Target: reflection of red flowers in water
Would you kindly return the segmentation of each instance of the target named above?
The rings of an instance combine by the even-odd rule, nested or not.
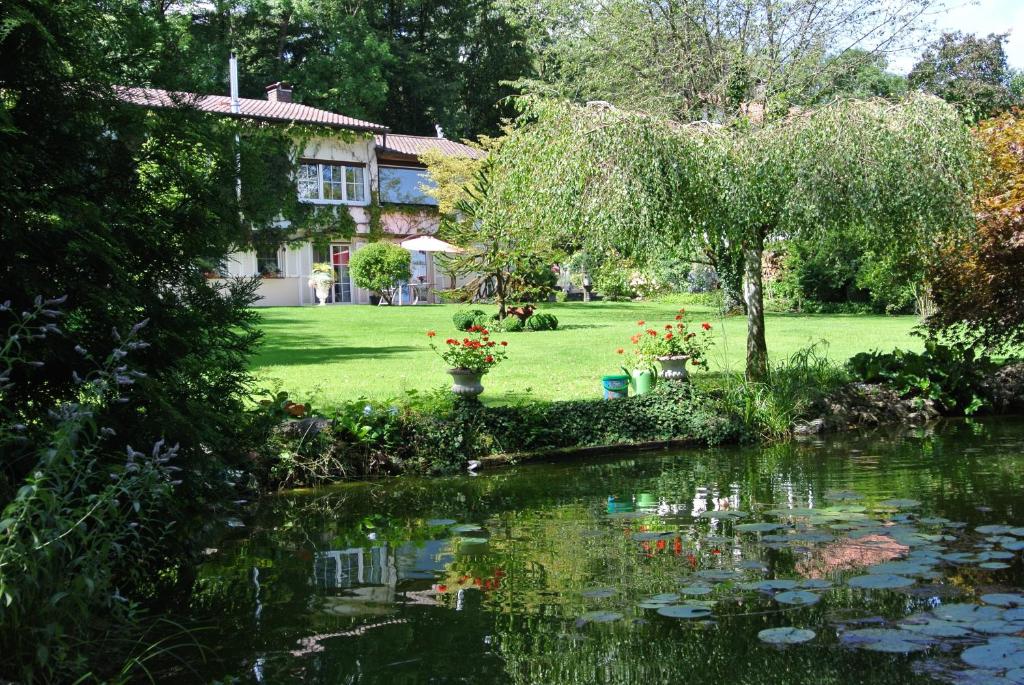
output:
[[[658,550],[664,550],[666,547],[666,542],[664,539],[660,539],[656,541],[656,546]]]
[[[447,586],[443,584],[441,584],[437,586],[437,591],[442,593],[447,591]]]
[[[681,537],[676,537],[674,541],[673,547],[675,555],[680,555],[682,551]]]
[[[691,553],[687,555],[687,561],[690,563],[691,567],[696,568],[697,564],[697,560],[695,556]]]
[[[721,553],[721,551],[717,549],[713,549],[715,550],[712,550],[712,554],[716,555],[720,555]]]

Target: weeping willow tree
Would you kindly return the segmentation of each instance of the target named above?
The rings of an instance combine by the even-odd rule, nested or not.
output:
[[[613,248],[643,264],[670,247],[701,262],[725,252],[744,263],[744,298],[748,317],[747,377],[764,380],[767,368],[761,264],[767,240],[838,235],[869,243],[877,250],[929,254],[940,235],[967,234],[973,220],[970,205],[978,158],[972,138],[953,108],[933,97],[913,96],[901,102],[840,101],[815,110],[791,113],[788,117],[760,127],[676,123],[603,105],[582,107],[549,100],[528,100],[521,121],[497,154],[489,192],[509,217],[564,243],[581,242],[597,252]]]

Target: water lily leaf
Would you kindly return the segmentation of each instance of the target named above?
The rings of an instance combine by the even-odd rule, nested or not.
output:
[[[790,627],[780,627],[761,630],[758,634],[758,638],[764,642],[778,645],[797,644],[807,642],[815,638],[816,634],[813,630]]]
[[[483,530],[481,526],[476,524],[460,524],[451,526],[449,530],[454,534],[458,534],[476,532]]]
[[[798,586],[805,589],[828,589],[834,586],[831,581],[824,579],[814,579],[812,578],[803,580],[798,583]]]
[[[652,532],[646,531],[644,532],[637,532],[632,535],[633,540],[638,541],[651,541],[666,538],[674,537],[676,534],[672,532]]]
[[[885,507],[900,508],[914,508],[921,505],[920,501],[912,499],[893,498],[882,501],[878,504]]]
[[[985,620],[995,620],[1001,618],[1003,613],[998,607],[992,606],[961,603],[939,606],[933,610],[934,615],[940,619],[962,623],[975,623]]]
[[[819,594],[803,590],[796,590],[778,593],[773,597],[776,601],[783,604],[800,605],[811,605],[817,603],[821,598]]]
[[[1015,552],[1019,551],[1024,550],[1024,540],[1014,540],[1016,541],[1002,543],[1002,547],[1007,550]]]
[[[929,645],[918,642],[914,642],[903,640],[894,640],[889,640],[874,642],[869,642],[859,645],[861,648],[872,651],[891,653],[899,653],[904,654],[928,649]]]
[[[449,519],[442,518],[438,519],[428,519],[425,524],[432,527],[447,526],[451,526],[457,523],[454,519]]]
[[[593,611],[582,614],[579,619],[580,621],[589,622],[595,622],[600,623],[617,621],[623,618],[623,614],[617,612],[607,611]]]
[[[972,632],[966,627],[953,622],[931,619],[922,619],[920,622],[908,621],[898,624],[900,628],[907,631],[937,638],[957,638],[969,636]]]
[[[976,560],[975,555],[969,553],[957,552],[955,553],[948,553],[940,555],[940,559],[956,565],[971,563]]]
[[[1019,623],[1013,623],[999,619],[980,621],[970,625],[975,632],[986,634],[1011,635],[1020,632],[1024,627]]]
[[[767,570],[767,566],[762,561],[756,560],[745,560],[738,563],[737,566],[738,568],[750,570],[760,570],[762,571]]]
[[[613,588],[593,588],[581,592],[581,596],[587,598],[606,598],[611,597],[617,594],[617,590]]]
[[[646,600],[647,602],[666,603],[671,603],[677,601],[680,597],[680,595],[673,593],[662,593],[651,597]]]
[[[986,644],[969,648],[961,654],[961,659],[966,663],[977,668],[996,669],[1009,669],[1024,668],[1024,639],[1009,637],[993,638]]]
[[[684,595],[693,596],[701,596],[709,594],[714,591],[711,586],[703,585],[690,585],[680,588],[680,593]]]
[[[848,586],[863,589],[893,589],[907,587],[915,584],[915,580],[903,576],[888,574],[871,574],[852,578],[848,582]]]
[[[1013,528],[1007,525],[984,525],[975,528],[976,532],[986,535],[990,535],[994,534],[999,535],[1010,532]]]
[[[774,531],[784,527],[782,524],[764,522],[759,523],[751,523],[739,524],[734,528],[740,532],[756,532],[761,533]]]
[[[722,569],[706,569],[694,573],[697,577],[714,582],[723,582],[736,579],[743,576],[738,571]]]
[[[1002,615],[1003,620],[1012,621],[1024,621],[1024,607],[1019,607],[1017,608],[1009,609],[1003,612]]]
[[[1024,606],[1024,595],[1005,593],[994,593],[982,595],[979,599],[986,604],[1002,607],[1013,607]]]
[[[790,590],[794,589],[799,585],[797,581],[789,579],[772,579],[770,580],[763,580],[740,584],[740,588],[748,590],[769,591]]]
[[[712,614],[710,609],[702,606],[682,604],[680,605],[670,605],[662,607],[656,611],[659,614],[670,618],[685,619],[706,618]]]
[[[1019,537],[1024,537],[1024,527],[1016,527],[1006,531],[1010,534]]]
[[[926,517],[918,519],[919,523],[926,525],[944,525],[952,522],[950,520],[942,517]]]
[[[978,568],[986,570],[1001,570],[1005,569],[1010,568],[1010,565],[1004,562],[994,561],[988,561],[979,564]]]
[[[931,571],[931,566],[922,561],[917,562],[905,561],[882,562],[864,570],[869,574],[919,575]]]
[[[1004,560],[1002,561],[1013,559],[1014,555],[1010,552],[996,551],[987,551],[978,555],[977,557],[980,561],[999,560]]]
[[[732,510],[718,510],[714,511],[705,511],[700,514],[698,518],[711,519],[734,519],[743,518],[749,516],[748,512]]]

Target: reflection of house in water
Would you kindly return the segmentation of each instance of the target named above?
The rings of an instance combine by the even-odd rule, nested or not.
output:
[[[430,540],[423,543],[404,543],[396,549],[386,544],[366,548],[356,547],[343,550],[331,550],[317,553],[313,562],[313,585],[320,590],[345,590],[342,595],[330,598],[328,610],[333,613],[354,615],[358,614],[379,613],[379,607],[373,605],[392,604],[396,601],[398,583],[407,580],[433,580],[452,560],[448,540]]]

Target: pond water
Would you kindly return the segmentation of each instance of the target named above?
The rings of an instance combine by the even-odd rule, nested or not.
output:
[[[947,422],[923,429],[872,432],[767,448],[696,450],[522,466],[471,476],[440,479],[407,478],[269,497],[227,528],[202,565],[190,608],[175,618],[195,629],[209,656],[190,663],[202,678],[274,683],[661,683],[690,681],[744,683],[1024,683],[1024,493],[1024,421]],[[196,674],[184,671],[164,679],[196,682]]]

